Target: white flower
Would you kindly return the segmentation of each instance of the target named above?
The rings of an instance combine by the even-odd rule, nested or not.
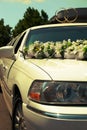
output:
[[[27,48],[26,46],[24,49],[24,50],[26,54],[27,55],[32,58],[70,58],[85,59],[87,56],[87,40],[83,40],[79,39],[81,40],[77,39],[76,41],[71,41],[71,39],[66,40],[60,41],[55,42],[49,41],[42,43],[44,42],[36,41]]]

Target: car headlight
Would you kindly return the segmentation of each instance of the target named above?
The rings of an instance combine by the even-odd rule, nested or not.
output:
[[[67,82],[51,81],[34,81],[31,86],[29,91],[28,96],[30,100],[36,101],[40,103],[55,104],[69,104],[74,105],[81,104],[79,105],[83,104],[83,105],[87,104],[87,83],[85,82]]]

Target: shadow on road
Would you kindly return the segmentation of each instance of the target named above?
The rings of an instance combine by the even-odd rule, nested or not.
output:
[[[11,119],[8,111],[4,100],[3,97],[2,91],[0,87],[0,130],[11,130]]]

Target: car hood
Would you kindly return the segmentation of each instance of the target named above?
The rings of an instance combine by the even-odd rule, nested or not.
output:
[[[58,80],[73,81],[87,81],[87,61],[73,60],[69,59],[71,60],[66,59],[62,60],[63,59],[45,59],[37,60],[39,59],[34,59],[29,61],[33,63],[31,64],[33,64],[38,67],[43,71],[49,75],[52,80]]]

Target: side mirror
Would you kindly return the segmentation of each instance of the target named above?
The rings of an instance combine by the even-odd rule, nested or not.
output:
[[[0,47],[0,58],[7,58],[14,59],[15,57],[14,53],[14,49],[13,46],[3,46],[5,47]]]

